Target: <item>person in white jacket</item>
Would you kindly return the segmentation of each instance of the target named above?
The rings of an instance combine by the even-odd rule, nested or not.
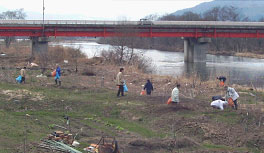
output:
[[[172,103],[179,103],[179,92],[180,84],[177,84],[176,86],[172,91],[171,95]]]
[[[223,101],[219,99],[217,100],[216,100],[212,102],[211,101],[211,106],[214,108],[221,109],[219,110],[224,110],[224,107],[227,106],[228,102],[227,101]]]
[[[238,110],[237,109],[238,107],[237,100],[239,97],[238,93],[234,90],[236,89],[226,86],[224,87],[226,91],[226,100],[228,100],[228,98],[232,98],[232,99],[234,103],[234,109]]]

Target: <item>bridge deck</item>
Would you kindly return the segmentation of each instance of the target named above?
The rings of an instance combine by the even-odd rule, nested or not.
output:
[[[234,22],[212,21],[108,21],[86,20],[45,20],[43,25],[43,20],[0,20],[0,36],[60,36],[77,37],[81,36],[92,37],[105,37],[120,36],[124,31],[129,34],[130,36],[145,37],[215,37],[232,37],[239,38],[243,37],[252,38],[264,38],[264,22]]]
[[[241,22],[219,21],[111,21],[89,20],[46,20],[45,19],[44,24],[48,26],[51,25],[57,25],[55,26],[64,25],[84,25],[88,26],[92,25],[117,26],[121,25],[122,26],[126,25],[129,26],[134,26],[147,25],[155,27],[186,27],[207,28],[251,28],[249,29],[255,28],[259,28],[264,29],[264,22]],[[35,26],[39,26],[43,25],[43,21],[41,20],[0,20],[0,26],[5,26],[9,25],[10,26],[23,26],[28,25]]]

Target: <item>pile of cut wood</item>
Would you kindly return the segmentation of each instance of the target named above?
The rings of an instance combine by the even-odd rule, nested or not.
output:
[[[65,144],[67,144],[72,145],[73,141],[73,135],[71,134],[67,134],[61,131],[54,131],[54,132],[48,135],[48,140],[61,141]]]
[[[48,135],[47,138],[43,139],[41,143],[40,142],[39,147],[53,151],[56,151],[68,153],[81,153],[81,152],[69,146],[72,146],[74,141],[73,136],[72,134],[67,134],[61,131],[54,131],[54,132]]]
[[[53,152],[56,151],[63,153],[83,153],[79,151],[61,142],[59,142],[52,140],[47,140],[45,139],[41,141],[43,142],[39,144],[39,147],[46,149],[47,149]]]

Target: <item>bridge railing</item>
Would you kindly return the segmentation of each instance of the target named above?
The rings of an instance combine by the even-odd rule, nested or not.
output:
[[[137,25],[141,23],[141,21],[109,21],[91,20],[46,20],[45,19],[44,24],[66,24],[90,24],[97,25],[95,24],[102,25],[102,24],[109,25]],[[26,24],[41,25],[43,24],[43,20],[0,20],[0,24]]]
[[[152,23],[153,25],[168,26],[190,26],[200,28],[226,28],[224,27],[233,28],[256,28],[256,27],[264,29],[264,22],[242,22],[224,21],[153,21]]]
[[[44,23],[46,25],[148,25],[165,26],[163,27],[169,26],[173,27],[173,26],[177,27],[180,26],[184,27],[201,28],[240,28],[255,29],[253,28],[260,29],[264,29],[264,22],[240,22],[220,21],[147,21],[113,21],[93,20],[45,20]],[[0,25],[41,25],[43,24],[43,20],[0,20]]]

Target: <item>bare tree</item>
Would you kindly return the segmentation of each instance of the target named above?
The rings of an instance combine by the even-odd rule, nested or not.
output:
[[[222,21],[240,21],[240,16],[237,10],[238,9],[232,6],[228,7],[229,6],[225,6],[221,8],[219,15],[219,20]]]
[[[201,15],[195,13],[188,11],[190,12],[186,12],[181,15],[178,15],[176,16],[172,14],[166,15],[162,17],[159,18],[159,20],[166,21],[201,21],[202,19]]]
[[[232,6],[225,6],[223,7],[215,7],[207,11],[203,14],[203,19],[206,21],[249,21],[249,18],[246,17],[244,18],[240,15],[238,9]],[[213,40],[212,38],[212,42],[210,45],[213,50],[218,51],[227,51],[229,50],[238,52],[249,51],[251,47],[249,47],[250,45],[249,40],[250,42],[250,39],[244,38],[214,38]]]
[[[119,28],[114,29],[115,34],[116,32],[116,37],[106,39],[106,41],[104,42],[111,44],[113,47],[113,49],[109,51],[103,51],[101,55],[104,57],[107,62],[111,62],[120,65],[125,65],[125,64],[129,65],[133,65],[144,71],[149,71],[150,63],[152,61],[150,61],[146,59],[140,54],[135,52],[135,50],[136,46],[137,46],[143,42],[148,42],[143,39],[135,36],[138,36],[139,34],[136,27],[132,26],[124,26],[126,25],[125,20]]]
[[[135,43],[137,39],[135,36],[137,35],[137,32],[135,27],[120,27],[116,29],[115,30],[116,34],[117,32],[117,36],[111,39],[111,44],[114,44],[114,47],[113,47],[116,53],[117,57],[116,57],[119,64],[124,64],[125,60],[126,61],[129,63],[130,63],[132,58],[133,58],[134,53]]]
[[[148,20],[153,21],[157,20],[161,17],[157,14],[151,14],[144,17],[144,18]]]
[[[44,74],[47,68],[48,64],[50,60],[50,58],[48,52],[38,52],[37,54],[36,52],[36,57],[39,63],[39,65],[41,69],[41,74]]]
[[[172,14],[169,14],[165,15],[159,18],[158,20],[165,21],[174,21],[178,20],[178,16],[176,16]]]
[[[20,9],[19,9],[12,11],[8,11],[0,13],[0,19],[7,19],[11,20],[16,19],[25,19],[26,15],[26,13],[25,13],[23,8]],[[5,37],[5,43],[7,48],[9,48],[10,45],[13,40],[14,42],[14,37]]]
[[[68,51],[68,57],[71,63],[73,63],[73,64],[75,67],[75,72],[78,72],[78,63],[80,58],[87,57],[81,52],[81,48],[80,45],[77,49],[69,50]]]
[[[8,19],[12,20],[17,19],[25,19],[26,17],[26,13],[25,13],[23,8],[19,9],[13,11],[9,11],[11,10],[4,12],[0,13],[0,19]]]
[[[220,7],[215,7],[205,12],[203,15],[204,20],[209,21],[219,21]]]
[[[240,21],[241,19],[241,15],[239,13],[237,8],[232,6],[225,6],[223,7],[215,7],[209,10],[204,13],[203,14],[203,19],[207,21]]]
[[[184,21],[198,21],[202,20],[201,15],[191,12],[185,12],[181,17],[180,19]]]

